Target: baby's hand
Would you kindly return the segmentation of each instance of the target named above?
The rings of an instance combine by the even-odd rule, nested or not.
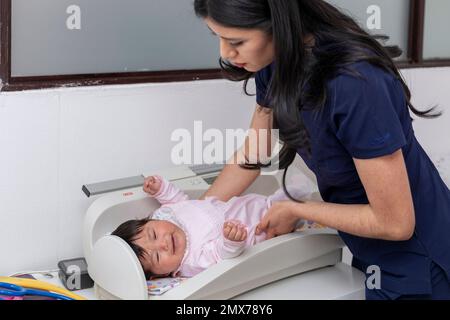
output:
[[[145,179],[143,187],[144,192],[148,193],[148,194],[152,195],[156,194],[159,190],[161,186],[161,181],[157,178],[154,176],[150,176]]]
[[[229,220],[224,223],[223,228],[223,233],[225,238],[232,241],[241,242],[246,240],[247,238],[247,229],[246,225],[243,224],[238,221],[234,220],[233,221]]]

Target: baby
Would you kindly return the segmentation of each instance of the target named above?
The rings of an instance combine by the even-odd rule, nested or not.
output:
[[[229,259],[240,255],[245,248],[265,240],[265,234],[255,235],[256,227],[274,201],[289,200],[281,189],[274,194],[268,197],[256,194],[251,194],[239,197],[234,197],[227,202],[221,201],[215,197],[208,197],[204,200],[189,200],[187,195],[176,186],[160,176],[156,175],[145,179],[143,190],[160,202],[162,206],[154,212],[150,218],[139,220],[131,220],[120,225],[112,234],[121,238],[126,241],[137,255],[142,265],[147,279],[172,276],[192,277],[214,264],[224,259]],[[289,189],[289,193],[298,199],[304,199],[309,194],[309,190]]]

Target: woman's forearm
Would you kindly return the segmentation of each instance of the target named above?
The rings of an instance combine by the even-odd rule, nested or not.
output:
[[[200,198],[203,199],[207,196],[215,196],[223,201],[227,201],[234,196],[241,195],[257,178],[260,174],[262,170],[248,170],[240,167],[238,163],[256,163],[255,159],[259,162],[266,162],[270,157],[273,147],[272,145],[271,130],[273,126],[272,111],[273,110],[257,105],[254,113],[250,127],[250,131],[243,146],[238,150],[234,154],[208,191]]]
[[[220,174],[216,179],[213,184],[208,190],[200,199],[203,199],[208,196],[215,196],[222,201],[226,201],[230,200],[233,196],[237,196],[242,194],[257,178],[260,174],[260,170],[249,170],[241,168],[238,164],[227,164],[224,168]]]
[[[370,205],[346,205],[321,202],[314,202],[301,203],[289,202],[292,206],[291,211],[300,218],[316,222],[320,224],[343,232],[362,237],[395,241],[407,240],[403,232],[402,226],[397,226],[387,221],[381,221],[373,210]]]

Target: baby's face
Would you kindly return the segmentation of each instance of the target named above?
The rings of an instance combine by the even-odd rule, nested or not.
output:
[[[150,271],[156,275],[166,275],[177,270],[181,263],[184,256],[186,245],[186,237],[182,229],[174,224],[167,221],[149,221],[143,228],[138,237],[135,243],[144,249],[146,253],[144,257],[141,261],[145,270]]]

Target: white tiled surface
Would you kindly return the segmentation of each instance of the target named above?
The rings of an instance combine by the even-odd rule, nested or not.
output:
[[[171,141],[171,134],[175,129],[184,128],[192,132],[195,121],[203,119],[204,129],[248,128],[255,105],[254,98],[243,96],[241,84],[218,80],[187,83],[156,84],[34,91],[7,93],[0,93],[0,249],[4,258],[0,258],[0,275],[10,274],[18,270],[32,270],[53,269],[60,260],[83,256],[81,233],[85,212],[95,198],[88,199],[80,189],[85,184],[133,176],[171,166],[171,150],[176,143]]]

